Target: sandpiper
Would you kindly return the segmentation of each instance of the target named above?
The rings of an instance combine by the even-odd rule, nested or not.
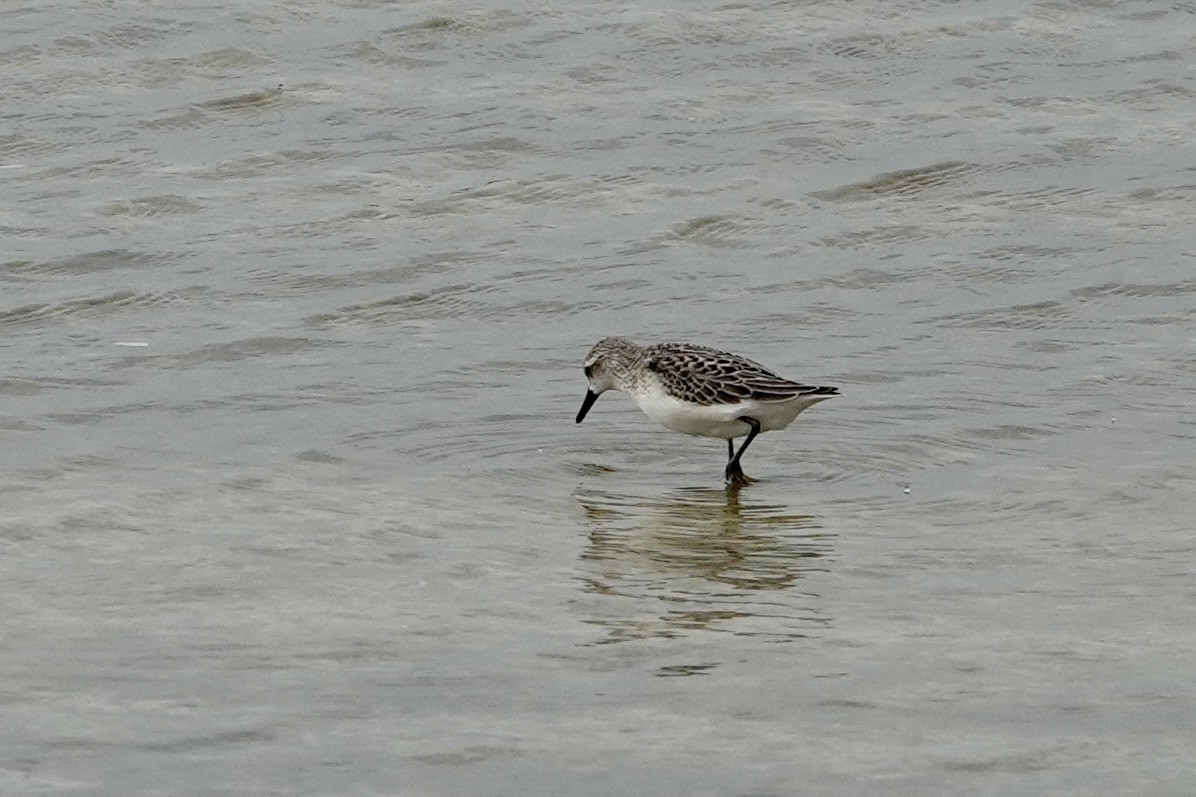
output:
[[[691,435],[726,439],[729,452],[724,476],[728,485],[737,487],[751,481],[744,473],[740,463],[743,453],[760,432],[785,429],[801,411],[819,402],[840,394],[836,386],[808,386],[785,379],[748,358],[709,347],[683,343],[669,343],[641,346],[621,337],[608,337],[596,344],[585,359],[584,368],[589,388],[575,422],[580,424],[600,394],[611,388],[630,393],[642,411],[668,428]],[[747,435],[737,451],[732,439]]]

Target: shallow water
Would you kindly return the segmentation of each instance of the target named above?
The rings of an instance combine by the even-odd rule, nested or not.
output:
[[[181,8],[90,3],[7,6],[0,57],[8,78],[0,156],[6,253],[0,271],[0,507],[0,791],[6,794],[843,794],[1190,794],[1196,779],[1193,562],[1196,238],[1191,229],[1196,92],[1188,67],[1195,4],[874,3],[628,5],[272,3]],[[752,444],[744,468],[760,481],[730,496],[720,486],[724,444],[667,433],[613,393],[576,426],[585,351],[606,334],[719,345],[844,394]]]

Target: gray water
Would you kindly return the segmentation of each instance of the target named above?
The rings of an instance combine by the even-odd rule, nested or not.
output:
[[[1196,791],[1196,589],[1193,582],[1196,448],[1196,148],[1193,2],[394,3],[7,3],[0,12],[0,65],[5,76],[0,186],[0,793],[7,795],[1187,795]],[[744,353],[791,377],[844,392],[753,444],[744,465],[759,481],[732,495],[722,490],[723,443],[669,433],[612,393],[578,426],[584,352],[603,335],[705,343]]]

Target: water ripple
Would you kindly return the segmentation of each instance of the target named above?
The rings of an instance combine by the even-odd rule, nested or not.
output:
[[[959,162],[944,162],[923,167],[884,173],[861,182],[813,193],[814,197],[830,201],[869,199],[892,197],[917,198],[926,193],[939,190],[948,185],[973,180],[976,176],[992,171],[992,168],[973,163]]]
[[[186,301],[191,297],[191,292],[176,292],[153,294],[142,294],[132,291],[119,291],[107,294],[46,304],[33,304],[0,311],[0,328],[6,327],[11,328],[37,326],[70,320],[101,318],[124,312],[150,307],[160,307]]]
[[[657,637],[672,638],[702,632],[719,632],[782,641],[813,636],[826,628],[829,622],[815,594],[797,588],[805,575],[826,569],[834,537],[819,531],[817,519],[780,505],[741,501],[733,492],[684,488],[660,499],[589,491],[577,495],[590,525],[589,544],[583,556],[585,589],[602,601],[592,604],[597,616],[587,621],[603,630],[602,644]]]

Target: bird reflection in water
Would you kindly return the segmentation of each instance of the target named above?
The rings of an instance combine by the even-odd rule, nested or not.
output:
[[[785,506],[741,501],[737,490],[690,488],[656,499],[596,492],[578,495],[590,525],[590,542],[584,554],[586,592],[606,598],[593,606],[594,617],[586,621],[605,628],[604,643],[651,638],[672,638],[699,631],[718,631],[783,640],[814,636],[830,622],[818,607],[819,596],[798,584],[805,575],[825,569],[825,558],[831,551],[831,535],[821,532],[814,517],[794,513]]]

